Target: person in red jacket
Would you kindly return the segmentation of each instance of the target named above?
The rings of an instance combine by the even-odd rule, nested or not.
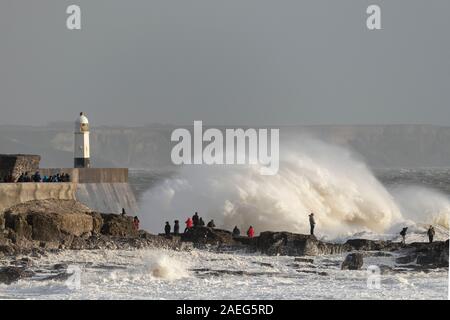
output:
[[[185,224],[186,222],[186,228],[184,232],[186,233],[187,231],[193,227],[193,221],[190,217],[186,220]]]
[[[253,238],[254,236],[254,228],[251,226],[250,226],[247,232],[247,236],[250,238]]]

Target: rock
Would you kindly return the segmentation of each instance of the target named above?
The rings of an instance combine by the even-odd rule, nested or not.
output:
[[[86,214],[90,209],[74,200],[59,200],[54,199],[50,200],[35,200],[19,204],[6,210],[5,214],[6,220],[6,227],[14,231],[13,237],[16,241],[19,239],[30,239],[38,241],[48,241],[58,242],[64,240],[67,235],[78,236],[92,232],[93,228],[93,219],[90,215]]]
[[[355,250],[366,251],[391,251],[400,249],[403,245],[400,243],[396,243],[389,241],[376,240],[360,239],[351,239],[346,242],[346,244]]]
[[[53,271],[54,270],[66,270],[68,268],[68,264],[66,263],[59,263],[52,266]]]
[[[105,235],[123,237],[137,237],[139,234],[138,230],[135,230],[133,224],[133,217],[117,215],[118,214],[101,214],[103,221],[103,225],[101,229],[101,234]]]
[[[10,266],[6,267],[0,268],[0,283],[8,284],[8,285],[19,280],[20,279],[30,277],[34,274],[32,272],[20,267]]]
[[[310,263],[314,263],[314,259],[305,258],[301,258],[297,257],[293,260],[296,262]]]
[[[417,264],[431,268],[449,268],[449,240],[442,242],[444,241],[436,242],[422,246],[416,249],[417,255],[418,253],[417,260]]]
[[[20,238],[27,239],[31,239],[32,235],[32,227],[28,224],[26,215],[21,215],[15,214],[8,210],[5,214],[5,227],[15,232],[12,234],[11,239],[15,242]]]
[[[351,253],[346,256],[346,257],[341,266],[341,270],[360,270],[363,265],[363,255],[360,253]]]
[[[97,212],[92,212],[88,214],[92,217],[93,221],[93,226],[92,233],[95,234],[100,234],[102,229],[103,223],[103,219],[101,214]]]
[[[188,230],[186,233],[181,234],[181,241],[193,242],[195,246],[201,244],[226,245],[232,245],[236,243],[232,236],[232,233],[226,230],[216,229],[201,226],[197,226]]]
[[[1,211],[0,213],[0,233],[4,231],[3,230],[5,229],[5,218],[3,213]]]
[[[395,262],[399,264],[409,264],[415,262],[417,259],[417,255],[414,253],[409,255],[399,257],[395,259]]]
[[[348,250],[345,245],[327,243],[317,240],[315,236],[309,235],[296,234],[287,232],[273,232],[267,231],[261,233],[257,240],[257,249],[263,253],[270,255],[307,256],[312,256],[328,254],[335,254],[344,252]]]

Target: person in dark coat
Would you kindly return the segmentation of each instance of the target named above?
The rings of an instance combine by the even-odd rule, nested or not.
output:
[[[235,226],[232,232],[232,236],[235,237],[239,237],[240,235],[240,231],[237,226]]]
[[[137,230],[138,231],[140,227],[140,221],[137,216],[134,216],[133,221],[133,226],[134,230]]]
[[[212,220],[208,222],[207,227],[211,228],[215,228],[216,227],[213,218]]]
[[[179,222],[179,220],[175,220],[174,223],[174,234],[177,235],[179,234],[180,227]]]
[[[402,237],[402,244],[405,244],[406,240],[406,235],[408,227],[404,227],[400,233],[400,234]]]
[[[169,222],[166,222],[165,227],[165,233],[167,236],[170,235],[171,230],[171,226],[170,226]]]
[[[312,213],[309,215],[310,229],[310,234],[313,235],[314,235],[314,231],[315,225],[314,213]]]
[[[122,211],[121,216],[125,216],[126,214],[125,208],[122,208]]]
[[[429,242],[432,243],[433,241],[433,240],[435,233],[434,227],[431,225],[430,225],[428,230],[427,233],[429,238]]]
[[[198,225],[204,227],[205,226],[205,222],[204,221],[200,216],[199,220]]]
[[[192,218],[193,226],[195,227],[199,225],[199,217],[197,212],[196,211]]]

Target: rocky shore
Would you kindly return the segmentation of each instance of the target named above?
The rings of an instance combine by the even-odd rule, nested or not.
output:
[[[260,252],[261,254],[291,256],[301,260],[303,256],[311,257],[321,255],[348,254],[342,264],[342,269],[361,269],[364,257],[374,255],[392,255],[399,267],[422,271],[437,268],[448,268],[449,240],[431,243],[412,243],[404,245],[397,242],[360,239],[352,239],[342,244],[323,242],[310,235],[297,234],[286,232],[262,232],[259,236],[252,238],[243,237],[233,238],[230,231],[203,227],[197,227],[184,234],[178,235],[154,235],[142,230],[134,230],[132,217],[115,214],[94,212],[82,204],[73,200],[41,200],[23,203],[10,208],[0,214],[0,263],[0,283],[10,283],[21,278],[32,276],[27,268],[30,257],[37,258],[50,252],[57,252],[61,250],[83,250],[159,248],[178,250],[189,250],[193,248],[223,252]]]

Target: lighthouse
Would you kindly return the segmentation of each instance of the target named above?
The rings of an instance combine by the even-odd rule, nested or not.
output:
[[[74,168],[90,168],[90,155],[89,132],[89,123],[88,119],[82,111],[79,117],[75,123],[75,133],[74,156]]]

